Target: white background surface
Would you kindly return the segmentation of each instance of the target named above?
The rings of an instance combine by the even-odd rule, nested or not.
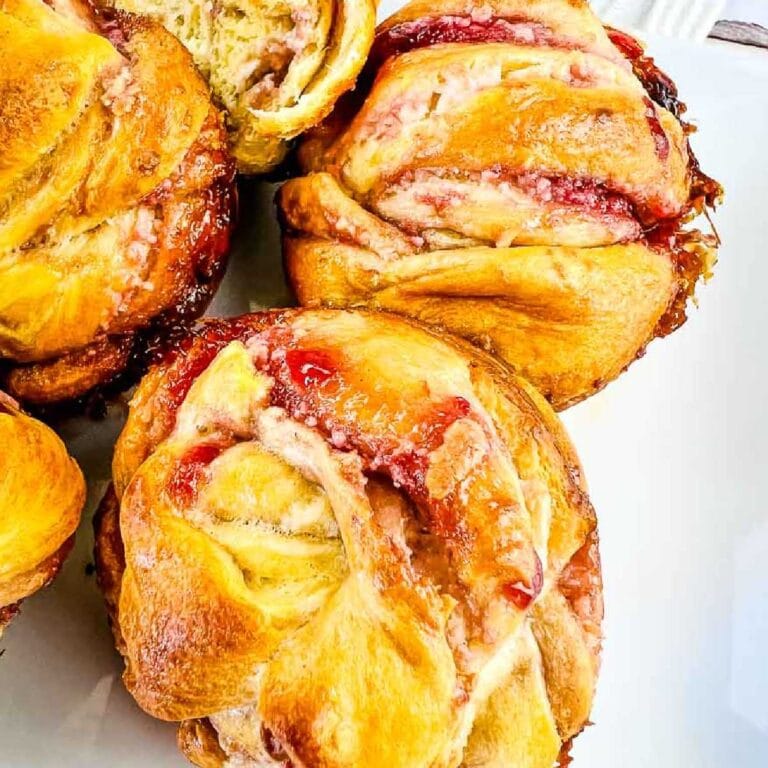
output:
[[[702,130],[694,141],[705,170],[725,183],[729,199],[716,219],[724,241],[715,281],[700,292],[701,307],[675,336],[651,345],[646,357],[600,395],[564,415],[583,462],[600,522],[607,610],[604,661],[593,725],[575,742],[575,768],[766,768],[768,764],[768,519],[765,508],[768,491],[768,409],[765,404],[768,255],[766,208],[768,201],[768,54],[726,46],[653,41],[651,49],[677,82]],[[143,715],[120,685],[120,669],[93,576],[85,574],[92,546],[91,507],[87,508],[75,550],[54,586],[28,601],[1,643],[6,651],[0,660],[0,765],[4,768],[124,768],[185,765],[175,746],[174,728]],[[273,190],[258,184],[244,200],[239,244],[215,310],[228,313],[289,301],[282,283],[276,225],[267,219]],[[98,425],[68,424],[71,449],[89,472],[96,499],[107,476],[116,423],[114,418]]]
[[[635,29],[643,35],[656,34],[683,39],[704,40],[718,19],[722,19],[726,0],[591,0],[591,6],[604,22],[615,26]]]
[[[727,0],[720,18],[754,23],[758,23],[764,26],[768,26],[768,2],[765,0]]]

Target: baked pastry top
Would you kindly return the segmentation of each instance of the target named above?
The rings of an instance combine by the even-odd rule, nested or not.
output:
[[[84,5],[60,2],[50,7],[39,0],[3,0],[0,6],[0,357],[8,361],[7,389],[24,401],[43,402],[73,398],[112,378],[125,367],[136,346],[137,330],[199,313],[221,276],[231,223],[234,168],[226,153],[224,128],[187,51],[156,22],[123,14],[94,14]]]
[[[439,3],[414,2],[380,26],[360,88],[304,143],[299,154],[308,175],[288,182],[281,191],[286,266],[300,302],[309,306],[363,306],[397,311],[457,332],[501,356],[535,384],[559,408],[590,395],[619,374],[655,336],[667,334],[685,319],[685,305],[698,278],[708,273],[714,259],[715,238],[686,228],[687,221],[717,200],[721,188],[701,172],[691,150],[675,86],[632,37],[602,26],[585,2],[569,0],[443,0]]]
[[[352,87],[364,63],[372,41],[376,20],[376,0],[289,0],[277,3],[252,0],[229,0],[215,3],[205,0],[105,0],[106,4],[137,13],[149,14],[179,38],[190,51],[218,101],[226,110],[231,147],[242,173],[262,173],[270,170],[284,159],[291,140],[326,117],[339,97]]]
[[[201,323],[162,366],[152,369],[137,390],[113,459],[114,492],[105,499],[96,525],[97,569],[126,669],[123,679],[141,707],[156,717],[180,722],[179,746],[199,766],[419,767],[521,765],[548,768],[588,720],[598,668],[602,593],[595,518],[571,444],[551,409],[534,389],[499,362],[465,342],[384,313],[290,310]]]
[[[0,532],[0,635],[11,618],[18,612],[21,601],[50,582],[54,578],[70,549],[85,499],[85,485],[81,472],[61,441],[47,426],[23,413],[14,399],[0,392]]]

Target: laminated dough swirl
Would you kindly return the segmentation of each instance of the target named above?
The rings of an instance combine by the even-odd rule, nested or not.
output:
[[[519,765],[548,768],[588,720],[599,664],[602,592],[596,523],[575,454],[555,414],[537,391],[503,364],[461,339],[427,329],[395,315],[337,310],[284,310],[204,322],[143,379],[113,457],[114,490],[105,498],[96,525],[97,567],[119,648],[126,662],[124,681],[141,707],[155,717],[180,722],[179,746],[196,766],[382,768]]]
[[[365,307],[394,311],[455,332],[502,357],[561,409],[601,389],[638,357],[653,338],[668,334],[684,321],[686,304],[698,279],[710,273],[717,238],[686,226],[691,218],[715,204],[722,190],[701,172],[687,140],[689,132],[675,86],[630,36],[604,27],[582,0],[443,0],[437,3],[413,2],[380,26],[361,85],[303,144],[299,155],[307,175],[287,182],[280,193],[286,269],[302,306]]]
[[[147,334],[198,316],[212,295],[224,268],[234,205],[234,165],[227,152],[224,125],[187,51],[156,22],[122,13],[93,12],[88,5],[55,1],[52,8],[39,0],[1,0],[0,5],[0,371],[8,391],[22,402],[36,405],[75,399],[115,381],[132,362]]]
[[[278,2],[241,0],[104,0],[118,8],[152,16],[180,39],[192,54],[198,67],[207,79],[217,100],[226,111],[231,147],[240,171],[246,173],[264,173],[276,167],[286,155],[292,139],[321,122],[332,109],[337,99],[352,87],[364,64],[373,39],[376,20],[376,2],[372,0],[282,0]]]

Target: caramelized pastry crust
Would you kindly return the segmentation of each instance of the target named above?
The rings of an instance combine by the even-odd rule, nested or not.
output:
[[[234,197],[234,167],[226,152],[224,127],[188,54],[159,24],[121,13],[93,14],[87,7],[61,2],[52,9],[39,0],[4,0],[0,5],[0,342],[0,359],[6,359],[6,383],[13,395],[33,404],[71,399],[116,377],[125,367],[144,329],[198,316],[221,277],[228,241]]]
[[[0,489],[0,635],[7,624],[16,613],[22,600],[49,583],[56,575],[71,546],[85,498],[85,485],[81,472],[61,441],[48,427],[24,414],[13,399],[0,391]]]
[[[595,519],[573,449],[552,410],[534,388],[487,354],[464,342],[386,313],[291,310],[202,323],[166,362],[149,373],[135,394],[113,463],[114,491],[106,498],[96,524],[97,568],[126,668],[124,680],[141,707],[156,717],[180,722],[179,745],[198,766],[381,768],[520,765],[551,768],[561,749],[587,723],[599,664],[602,591]]]
[[[241,172],[260,173],[271,170],[284,158],[291,140],[326,117],[339,97],[352,87],[364,63],[373,39],[376,13],[376,0],[289,0],[277,3],[252,0],[226,0],[222,2],[206,0],[102,0],[107,4],[128,11],[151,15],[182,41],[192,54],[198,67],[207,79],[216,98],[226,110],[231,146]]]
[[[690,149],[675,87],[631,37],[603,27],[582,0],[443,0],[438,4],[416,1],[379,27],[363,85],[303,145],[299,154],[308,175],[288,182],[280,192],[286,266],[299,301],[305,306],[361,306],[396,311],[454,331],[506,359],[561,409],[603,387],[637,357],[652,338],[670,332],[685,319],[685,305],[698,278],[708,273],[714,257],[714,237],[684,229],[687,221],[719,198],[720,186],[701,173]]]

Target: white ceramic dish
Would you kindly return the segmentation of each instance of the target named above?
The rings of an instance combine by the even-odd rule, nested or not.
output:
[[[715,280],[700,293],[701,307],[674,337],[652,344],[646,356],[603,393],[564,415],[582,459],[600,519],[607,611],[603,668],[593,725],[575,742],[575,768],[764,768],[768,765],[768,517],[764,509],[768,490],[768,415],[762,387],[768,378],[765,333],[768,328],[766,216],[768,177],[765,144],[768,133],[768,54],[733,47],[652,41],[651,49],[662,66],[671,72],[702,131],[694,140],[705,170],[725,183],[729,199],[716,220],[724,242]],[[100,596],[86,568],[92,557],[91,506],[86,510],[75,550],[54,586],[28,601],[1,643],[6,652],[0,659],[0,767],[8,768],[125,768],[186,765],[175,746],[174,726],[157,722],[140,712],[120,683],[121,662],[113,649]],[[276,226],[271,216],[272,187],[252,183],[244,200],[241,229],[231,268],[212,311],[230,314],[289,301],[282,279]],[[103,490],[122,409],[114,407],[105,423],[74,422],[65,426],[67,441],[89,475],[92,504]]]

